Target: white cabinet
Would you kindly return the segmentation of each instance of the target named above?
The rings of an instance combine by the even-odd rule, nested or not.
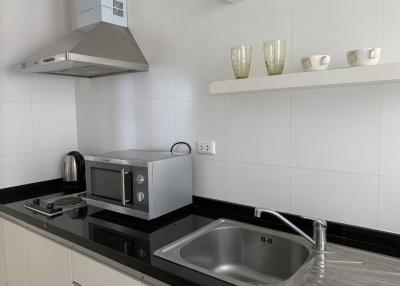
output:
[[[0,218],[0,286],[6,286],[6,275],[5,260],[4,245],[4,241],[3,236],[4,238],[3,232],[4,234],[3,227],[3,219]]]
[[[149,286],[140,281],[94,260],[58,243],[7,220],[0,218],[0,286],[69,286],[73,285],[78,286],[108,286],[112,285],[125,286]]]
[[[71,266],[70,262],[71,250],[48,239],[34,233],[16,224],[6,220],[1,220],[3,227],[3,231],[6,273],[6,285],[9,286],[71,286]]]
[[[72,251],[72,275],[73,285],[78,286],[78,285],[85,286],[107,286],[111,285],[126,286],[142,286],[141,282],[124,274],[113,269],[88,257],[74,251]]]
[[[29,272],[30,286],[71,286],[71,251],[70,249],[51,240],[32,232],[27,231],[28,243]]]
[[[27,234],[27,230],[13,223],[3,219],[3,232],[4,244],[5,260],[6,270],[7,286],[30,286],[29,281],[28,251]]]

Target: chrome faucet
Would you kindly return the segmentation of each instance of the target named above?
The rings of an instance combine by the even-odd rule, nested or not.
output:
[[[279,213],[276,211],[271,210],[262,208],[255,208],[254,217],[260,218],[263,213],[267,213],[275,216],[311,243],[313,244],[313,249],[319,251],[326,251],[327,249],[326,230],[327,232],[327,223],[325,220],[306,217],[301,217],[306,219],[313,220],[313,238],[310,237],[300,229]]]

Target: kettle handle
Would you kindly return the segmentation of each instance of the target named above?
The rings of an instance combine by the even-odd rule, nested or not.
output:
[[[82,182],[85,180],[85,161],[83,155],[77,151],[72,151],[67,154],[68,155],[70,155],[76,158],[78,167],[78,180]]]

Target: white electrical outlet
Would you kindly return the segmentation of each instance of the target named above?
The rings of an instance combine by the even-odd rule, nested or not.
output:
[[[215,141],[199,141],[197,144],[197,152],[198,154],[207,155],[215,155],[216,153],[216,145]]]

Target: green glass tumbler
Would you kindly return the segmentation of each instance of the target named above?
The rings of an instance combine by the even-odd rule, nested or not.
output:
[[[247,45],[239,45],[237,46],[231,47],[231,57],[234,74],[236,79],[241,79],[248,78],[249,76],[252,57],[252,47]]]
[[[268,75],[278,75],[282,74],[284,68],[286,57],[286,47],[287,45],[285,40],[271,40],[264,42],[264,53],[267,71]]]

